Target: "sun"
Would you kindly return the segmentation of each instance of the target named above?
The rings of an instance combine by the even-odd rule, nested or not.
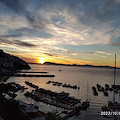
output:
[[[44,64],[45,63],[45,59],[44,58],[40,58],[40,64]]]

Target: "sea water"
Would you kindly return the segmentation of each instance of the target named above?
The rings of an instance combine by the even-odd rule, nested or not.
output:
[[[12,77],[6,82],[15,82],[28,88],[25,92],[27,91],[31,91],[33,89],[24,83],[26,82],[24,81],[28,81],[36,85],[37,85],[41,88],[48,89],[46,90],[51,90],[57,92],[62,92],[62,91],[70,93],[70,96],[74,96],[76,98],[81,99],[81,101],[86,101],[84,100],[89,99],[90,101],[90,106],[87,110],[83,111],[80,111],[79,114],[76,115],[68,119],[69,120],[104,120],[113,119],[111,118],[106,118],[102,116],[101,115],[101,108],[103,105],[107,105],[108,99],[108,97],[104,96],[103,92],[98,92],[98,96],[94,96],[93,94],[92,87],[95,86],[96,88],[96,84],[100,84],[101,86],[105,87],[105,84],[109,84],[111,86],[113,83],[114,73],[114,69],[110,68],[104,68],[86,67],[70,66],[50,65],[44,65],[34,64],[30,64],[30,65],[32,69],[28,70],[23,70],[23,73],[24,71],[35,72],[48,72],[47,74],[51,74],[56,76],[54,77]],[[60,111],[61,110],[62,112],[62,108],[58,108],[54,106],[45,104],[46,103],[38,102],[37,102],[30,98],[27,98],[25,97],[23,92],[18,92],[17,95],[19,95],[15,98],[18,99],[26,101],[30,101],[31,103],[35,103],[38,107],[39,105],[39,110],[40,110],[46,113],[49,111],[51,112],[56,110]],[[51,84],[46,84],[47,81],[51,81],[60,82],[64,84],[76,85],[81,88],[79,90],[77,89],[66,88],[61,86],[54,86]],[[118,69],[117,68],[116,79],[116,84],[120,84],[119,77],[120,79],[120,70]],[[24,73],[26,74],[45,74],[47,73]],[[61,70],[61,71],[58,70],[62,69]]]

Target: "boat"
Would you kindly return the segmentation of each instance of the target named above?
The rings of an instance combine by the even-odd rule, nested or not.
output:
[[[103,106],[102,105],[102,110],[105,111],[109,111],[120,110],[120,103],[115,100],[115,96],[117,96],[115,94],[116,90],[116,86],[118,85],[115,85],[116,71],[116,53],[115,56],[115,61],[114,74],[114,84],[112,85],[113,91],[113,100],[112,101],[108,101],[108,105],[106,106],[107,105]]]
[[[87,100],[86,101],[82,103],[82,107],[85,111],[90,105],[90,101],[88,100]]]
[[[108,96],[108,92],[106,90],[103,92],[105,96]]]
[[[90,101],[89,92],[88,94],[89,90],[88,81],[87,83],[87,97],[86,101],[82,103],[82,106],[85,111],[90,105]]]
[[[105,84],[105,90],[109,90],[109,85],[107,84]]]
[[[95,96],[98,96],[98,93],[95,87],[92,87],[93,93]]]
[[[90,106],[90,102],[89,89],[89,85],[87,81],[87,100],[83,103],[86,103],[82,106],[84,106],[84,109],[86,109]]]
[[[47,81],[46,84],[49,84],[53,81]]]

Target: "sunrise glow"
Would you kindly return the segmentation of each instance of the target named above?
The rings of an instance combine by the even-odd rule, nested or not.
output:
[[[45,59],[44,58],[40,58],[40,62],[38,63],[43,64],[45,63]]]

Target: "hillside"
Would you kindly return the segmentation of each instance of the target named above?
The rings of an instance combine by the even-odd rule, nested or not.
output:
[[[0,73],[4,74],[3,73],[5,74],[6,72],[8,74],[9,71],[10,73],[17,70],[27,69],[31,69],[29,65],[24,61],[18,57],[14,56],[4,52],[3,50],[0,50]]]

